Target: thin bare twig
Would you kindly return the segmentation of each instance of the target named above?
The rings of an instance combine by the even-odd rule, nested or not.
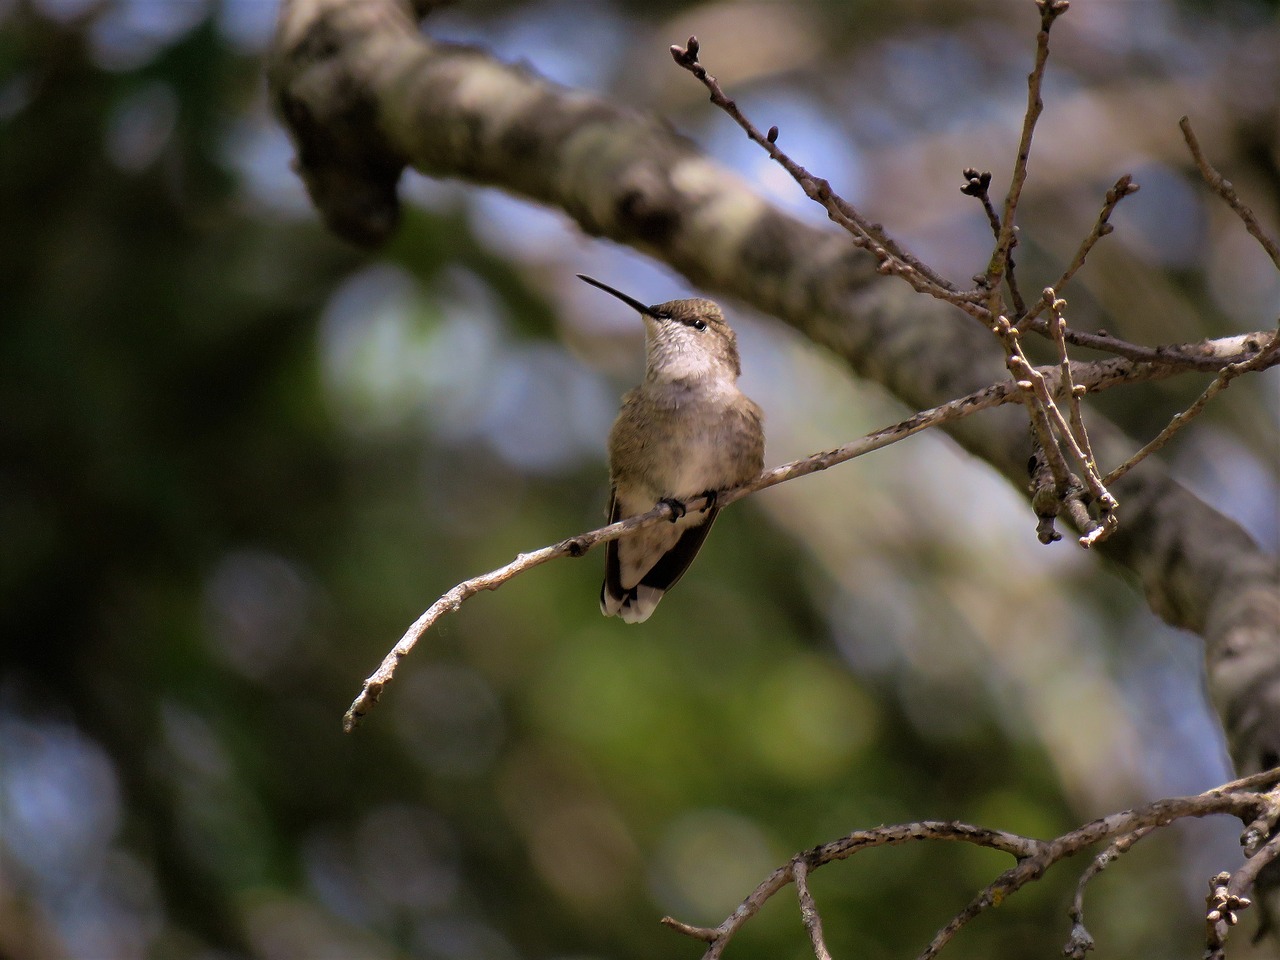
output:
[[[1174,435],[1202,412],[1210,400],[1225,389],[1236,376],[1263,368],[1280,352],[1280,328],[1278,328],[1250,359],[1228,365],[1221,370],[1218,375],[1187,409],[1173,416],[1164,429],[1132,456],[1109,473],[1105,481],[1109,485],[1124,475],[1148,456],[1165,446]],[[1184,116],[1179,123],[1189,149],[1204,179],[1240,217],[1249,233],[1256,238],[1280,270],[1280,248],[1262,229],[1250,208],[1242,202],[1231,184],[1205,158],[1188,118]]]
[[[1278,270],[1280,270],[1280,247],[1261,227],[1251,209],[1241,201],[1232,184],[1221,175],[1208,161],[1203,154],[1188,117],[1180,118],[1179,125],[1189,149],[1203,178],[1222,198],[1241,219],[1249,233],[1257,239],[1267,253]]]
[[[961,171],[966,181],[960,192],[980,200],[992,231],[993,239],[999,243],[1001,236],[1001,220],[990,199],[989,190],[992,174],[988,171],[979,171],[973,168],[967,168]],[[1021,318],[1026,312],[1026,306],[1016,279],[1016,267],[1013,256],[1013,250],[1017,247],[1018,236],[1015,228],[1007,258],[1008,266],[1005,278],[1015,315]]]
[[[700,48],[696,37],[690,37],[687,47],[671,46],[673,60],[707,87],[712,102],[726,112],[771,158],[786,170],[809,197],[823,206],[831,219],[849,233],[857,246],[868,250],[880,260],[882,272],[899,274],[917,290],[947,301],[989,326],[991,314],[978,302],[982,297],[977,291],[957,292],[951,284],[887,235],[882,226],[870,222],[832,188],[829,182],[808,171],[777,145],[777,126],[762,133],[725,92],[697,58]],[[1202,357],[1181,345],[1146,347],[1113,336],[1066,329],[1067,342],[1140,361],[1179,363],[1190,369],[1217,370],[1212,357]],[[1139,189],[1128,175],[1121,177],[1106,195],[1106,201],[1088,237],[1083,241],[1070,265],[1053,285],[1060,295],[1099,239],[1113,231],[1109,219],[1120,200]],[[1019,325],[1048,336],[1048,325],[1037,318],[1041,306],[1033,304],[1030,314],[1024,318],[1019,293],[1010,290]],[[988,196],[983,203],[998,244],[1003,234],[1003,225]],[[985,194],[990,175],[966,170],[964,192],[979,197],[970,184],[977,178],[988,178],[981,188]],[[1065,11],[1066,3],[1056,3],[1051,20]],[[1037,53],[1037,70],[1042,74],[1046,62]],[[1016,241],[1016,231],[1010,237],[1010,253]],[[1031,98],[1038,98],[1039,79]],[[1025,157],[1020,167],[1025,180]],[[1042,39],[1047,44],[1047,33],[1042,32]]]
[[[1077,491],[1070,491],[1067,504],[1074,523],[1083,532],[1078,542],[1087,549],[1110,536],[1118,526],[1116,514],[1117,502],[1100,477],[1080,405],[1080,397],[1087,392],[1085,387],[1074,383],[1065,337],[1066,323],[1062,311],[1067,303],[1056,296],[1053,288],[1046,288],[1040,301],[1049,303],[1051,332],[1059,354],[1060,385],[1058,390],[1068,407],[1068,423],[1063,425],[1060,410],[1049,401],[1048,407],[1057,420],[1060,433],[1082,468],[1083,482],[1099,512],[1099,520],[1094,523]]]
[[[1119,524],[1114,514],[1118,503],[1103,484],[1092,461],[1082,421],[1079,429],[1084,438],[1083,445],[1058,407],[1042,373],[1032,366],[1021,348],[1019,331],[1003,316],[991,327],[1006,349],[1006,364],[1021,391],[1030,421],[1037,450],[1052,474],[1054,491],[1059,504],[1067,509],[1073,522],[1082,533],[1078,543],[1087,548],[1109,536]],[[1059,539],[1051,521],[1059,509],[1050,502],[1047,485],[1040,480],[1034,493],[1035,510],[1038,518],[1037,534],[1042,543]],[[1077,400],[1070,377],[1071,367],[1063,344],[1060,371],[1066,378],[1068,400]],[[1082,468],[1083,479],[1077,477],[1067,464],[1058,443],[1063,444]],[[1086,489],[1099,508],[1100,519],[1095,521],[1080,498]]]
[[[1019,349],[1007,357],[1007,365],[1022,395],[1023,402],[1027,409],[1032,430],[1039,448],[1045,458],[1052,473],[1056,489],[1063,494],[1071,485],[1072,473],[1058,444],[1050,417],[1050,410],[1056,412],[1056,407],[1041,375],[1034,370]]]
[[[1084,395],[1085,389],[1074,384],[1065,338],[1066,322],[1063,312],[1067,302],[1058,297],[1054,289],[1047,287],[1042,296],[1042,301],[1047,303],[1050,314],[1050,329],[1058,352],[1061,377],[1060,387],[1067,404],[1071,430],[1084,456],[1084,465],[1090,477],[1097,478],[1097,467],[1080,406],[1080,397]]]
[[[1107,475],[1102,482],[1109,487],[1150,455],[1165,446],[1175,434],[1201,413],[1210,401],[1227,387],[1234,378],[1244,373],[1259,370],[1271,365],[1280,354],[1280,328],[1278,328],[1267,342],[1251,359],[1226,366],[1193,403],[1185,410],[1174,415],[1164,429],[1160,433]]]
[[[1261,871],[1280,856],[1280,835],[1275,835],[1246,861],[1244,865],[1232,876],[1229,886],[1229,893],[1239,901],[1238,908],[1249,906],[1246,895],[1251,892]]]
[[[1043,110],[1041,90],[1049,52],[1049,32],[1055,20],[1069,9],[1068,0],[1036,0],[1041,16],[1041,28],[1037,35],[1037,47],[1034,65],[1028,77],[1028,100],[1014,168],[1001,217],[1000,232],[986,272],[986,288],[995,289],[1008,269],[1009,256],[1014,240],[1014,227],[1019,199],[1026,180],[1029,157],[1036,123]]]
[[[1120,339],[1105,332],[1091,333],[1072,329],[1069,325],[1063,332],[1064,339],[1071,345],[1085,347],[1140,362],[1169,363],[1188,371],[1216,372],[1224,365],[1218,358],[1198,352],[1203,348],[1197,344],[1165,344],[1153,346],[1144,346]],[[1047,335],[1049,330],[1047,322],[1035,315],[1041,307],[1038,301],[1032,308],[1032,319],[1024,325],[1027,330]]]
[[[824,940],[822,921],[815,902],[809,889],[807,879],[809,866],[803,857],[797,857],[792,862],[792,877],[797,889],[802,921],[808,933],[814,954],[816,960],[833,960]]]
[[[1056,296],[1061,296],[1069,282],[1083,265],[1088,255],[1099,240],[1113,232],[1114,228],[1110,222],[1110,217],[1121,200],[1137,192],[1141,188],[1127,173],[1118,179],[1106,195],[1104,204],[1089,234],[1081,243],[1072,261],[1052,286]],[[1046,305],[1042,299],[1024,316],[1020,316],[1018,326],[1023,329],[1030,329],[1043,334],[1048,332],[1046,323],[1036,320]],[[1116,339],[1098,335],[1098,340],[1080,344],[1101,349],[1111,349],[1107,342]]]
[[[743,130],[751,140],[767,152],[773,160],[785,169],[808,196],[823,206],[831,220],[850,234],[856,245],[871,252],[880,263],[881,272],[899,275],[918,291],[948,302],[976,316],[974,295],[958,293],[952,284],[906,250],[885,232],[881,225],[870,222],[850,203],[834,191],[828,181],[811,173],[777,146],[778,128],[772,126],[767,133],[762,133],[723,90],[716,79],[698,60],[700,46],[697,38],[691,36],[684,48],[674,44],[670,49],[673,59],[679,66],[688,71],[707,88],[712,102],[727,113]]]
[[[770,157],[787,171],[808,196],[826,209],[830,219],[849,233],[856,245],[871,252],[880,261],[882,272],[893,273],[908,281],[916,290],[949,302],[989,326],[991,313],[978,302],[981,298],[977,291],[957,292],[951,283],[926,266],[885,233],[882,226],[867,221],[855,207],[833,190],[829,182],[809,172],[777,145],[777,126],[762,134],[698,60],[699,46],[696,37],[690,37],[687,47],[673,46],[671,50],[674,61],[701,82],[709,91],[711,101],[726,112]],[[1102,333],[1065,330],[1067,342],[1140,361],[1178,363],[1189,369],[1217,370],[1212,357],[1201,357],[1184,345],[1142,346]],[[1129,176],[1122,177],[1108,193],[1106,202],[1089,236],[1085,239],[1071,264],[1054,285],[1060,292],[1078,270],[1097,241],[1113,230],[1108,220],[1119,200],[1139,189]],[[1037,320],[1038,306],[1033,306],[1029,317],[1018,322],[1043,335],[1048,335],[1047,323]],[[998,243],[1002,234],[1001,222],[988,197],[983,203]],[[989,187],[989,175],[967,170],[964,192],[977,196],[970,184],[975,178],[987,177],[983,192]],[[1011,297],[1019,318],[1024,313],[1020,294],[1011,287]],[[1016,231],[1009,242],[1016,245]]]
[[[1093,859],[1080,877],[1068,916],[1072,923],[1069,939],[1062,952],[1071,960],[1083,960],[1087,952],[1094,949],[1094,941],[1084,924],[1084,895],[1087,884],[1100,873],[1114,863],[1136,843],[1156,830],[1157,826],[1151,825],[1118,837]]]

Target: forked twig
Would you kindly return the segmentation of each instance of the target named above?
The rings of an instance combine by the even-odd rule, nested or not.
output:
[[[871,224],[859,211],[777,146],[777,126],[762,134],[699,61],[700,46],[696,37],[690,37],[685,47],[671,46],[674,62],[694,75],[709,91],[712,102],[723,110],[800,185],[807,195],[825,207],[829,217],[849,233],[857,245],[876,256],[881,272],[901,276],[916,290],[953,304],[988,327],[1004,344],[1007,365],[1019,387],[1037,445],[1053,475],[1052,487],[1040,483],[1036,496],[1041,502],[1056,497],[1056,505],[1043,502],[1037,508],[1039,538],[1046,543],[1059,538],[1052,528],[1052,518],[1065,508],[1082,532],[1079,542],[1086,547],[1105,538],[1116,528],[1114,497],[1104,488],[1088,453],[1089,444],[1078,405],[1074,406],[1074,429],[1061,414],[1016,341],[1021,329],[1010,324],[1004,313],[999,287],[1006,283],[1019,316],[1027,313],[1013,271],[1012,250],[1017,241],[1014,220],[1025,179],[1036,122],[1043,109],[1041,90],[1049,51],[1048,38],[1053,22],[1070,8],[1067,0],[1035,0],[1042,16],[1034,65],[1028,77],[1028,102],[1012,178],[1004,203],[1003,217],[996,212],[989,198],[990,175],[966,168],[963,192],[981,199],[996,240],[991,260],[977,290],[962,293],[896,243],[879,224]],[[1110,229],[1107,220],[1117,201],[1130,190],[1127,177],[1112,190],[1096,227],[1077,255],[1080,264],[1099,237]],[[1076,477],[1063,456],[1058,443],[1064,444],[1082,467],[1083,478]],[[1085,490],[1099,507],[1101,521],[1093,520],[1080,492]],[[1052,333],[1065,350],[1067,334],[1062,324]],[[1066,271],[1064,283],[1079,266],[1077,262]]]

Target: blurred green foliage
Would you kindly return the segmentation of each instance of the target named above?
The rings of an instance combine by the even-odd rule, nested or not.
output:
[[[497,241],[486,195],[412,181],[418,199],[387,251],[361,255],[325,235],[299,197],[279,131],[264,114],[261,67],[268,4],[17,2],[0,5],[0,488],[0,958],[370,957],[479,958],[695,957],[698,948],[657,925],[661,915],[714,924],[789,854],[859,828],[920,818],[957,818],[1048,837],[1123,801],[1206,787],[1226,771],[1199,692],[1195,645],[1160,629],[1111,575],[1073,557],[1022,573],[1034,529],[1007,491],[939,442],[921,451],[991,539],[965,527],[949,497],[917,487],[908,453],[726,512],[691,575],[643,630],[598,616],[599,557],[547,566],[467,605],[423,644],[356,736],[343,736],[338,720],[360,683],[408,623],[450,584],[600,521],[604,502],[603,430],[622,387],[639,342],[575,324],[558,292],[590,251],[561,226],[522,220],[515,232],[547,229],[557,260]],[[982,850],[917,845],[863,853],[812,878],[835,956],[909,957],[1007,862]],[[1201,860],[1167,839],[1134,856],[1093,908],[1103,955],[1193,955]],[[748,362],[805,378],[766,384],[811,405],[771,414],[779,450],[822,442],[807,429],[854,433],[897,411],[783,335],[747,322]],[[1064,941],[1072,870],[1062,868],[962,934],[948,957],[1041,957]],[[964,4],[885,19],[858,37],[849,17],[877,5],[794,4],[809,23],[848,44],[927,29],[970,36],[984,21]],[[553,35],[577,6],[461,7],[446,28],[499,41]],[[784,895],[746,928],[731,957],[805,957],[797,910]],[[625,38],[733,5],[603,8]],[[1220,867],[1229,830],[1177,835]],[[1225,449],[1249,448],[1249,427],[1217,426]]]

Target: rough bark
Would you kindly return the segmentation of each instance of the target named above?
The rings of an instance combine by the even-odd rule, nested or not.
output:
[[[936,404],[1006,375],[994,341],[956,311],[877,275],[872,258],[854,249],[843,234],[811,227],[776,210],[660,120],[551,83],[524,68],[504,64],[475,49],[437,43],[420,35],[409,6],[397,0],[285,0],[270,71],[272,94],[296,141],[300,172],[330,227],[357,243],[375,244],[395,229],[397,176],[407,164],[427,175],[491,185],[565,211],[586,233],[625,243],[675,268],[701,289],[732,296],[786,322],[916,409]],[[1101,552],[1138,577],[1152,610],[1168,622],[1203,636],[1210,691],[1241,775],[1276,765],[1280,745],[1280,570],[1247,532],[1181,487],[1158,463],[1149,460],[1118,483],[1122,527]],[[1026,487],[1027,427],[1020,409],[1004,408],[964,422],[953,432],[958,440],[1021,488]],[[1137,446],[1112,429],[1094,439],[1102,462],[1116,462]]]

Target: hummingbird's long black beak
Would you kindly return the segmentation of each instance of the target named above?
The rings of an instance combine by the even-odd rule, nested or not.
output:
[[[579,274],[579,279],[604,291],[632,307],[643,315],[656,319],[666,319],[658,314],[653,308],[591,277]]]

